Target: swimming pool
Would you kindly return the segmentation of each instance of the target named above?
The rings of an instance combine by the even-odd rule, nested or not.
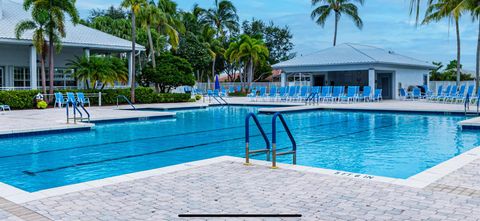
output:
[[[102,123],[97,124],[94,130],[52,134],[47,134],[0,139],[0,181],[27,191],[35,191],[176,164],[226,155],[244,157],[244,117],[249,112],[257,112],[260,107],[242,106],[212,107],[204,109],[177,110],[177,117],[173,119],[160,119],[137,121]],[[480,134],[475,131],[463,131],[457,128],[457,122],[466,118],[461,116],[368,112],[326,111],[313,111],[284,114],[297,142],[298,147],[297,164],[302,165],[397,178],[407,178],[464,152],[480,144]],[[251,149],[264,148],[264,142],[252,122]],[[259,114],[259,119],[269,135],[271,130],[271,115]],[[278,148],[289,146],[289,141],[283,129],[279,129]],[[279,162],[290,163],[291,156],[278,157]],[[253,158],[264,160],[265,156],[261,155]]]

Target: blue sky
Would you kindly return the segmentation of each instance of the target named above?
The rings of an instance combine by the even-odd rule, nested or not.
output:
[[[456,46],[455,29],[446,20],[441,22],[423,26],[415,27],[413,18],[409,17],[408,10],[409,0],[366,0],[364,6],[360,8],[360,15],[364,22],[363,30],[358,30],[350,19],[345,16],[341,18],[339,29],[338,43],[348,42],[372,45],[393,50],[396,52],[427,61],[441,61],[445,63],[456,58]],[[253,17],[268,21],[270,20],[279,25],[289,25],[294,37],[295,50],[297,55],[306,54],[331,46],[333,38],[333,18],[329,19],[324,29],[317,25],[309,18],[312,7],[309,0],[232,0],[236,6],[241,20],[249,19]],[[462,62],[465,69],[475,70],[475,63],[476,43],[478,31],[478,23],[473,23],[469,15],[465,15],[461,22],[462,56]],[[96,8],[105,8],[111,5],[119,5],[120,0],[79,0],[77,5],[83,17],[87,17],[89,9]],[[176,0],[182,10],[190,10],[195,2],[202,7],[207,8],[213,6],[213,0]]]

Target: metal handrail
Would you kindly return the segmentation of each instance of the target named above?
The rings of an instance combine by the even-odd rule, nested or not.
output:
[[[130,106],[135,110],[136,110],[136,108],[126,96],[122,95],[118,95],[117,98],[117,109],[119,106],[119,98],[122,98],[127,101]]]
[[[470,94],[467,93],[467,95],[465,99],[464,106],[464,112],[466,116],[467,114],[467,110],[469,110],[470,98]]]
[[[90,120],[90,114],[86,109],[82,103],[78,103],[81,105],[79,105],[87,115],[87,121],[89,124]],[[82,119],[83,121],[83,118]]]
[[[90,123],[90,114],[82,104],[79,105],[85,112],[87,116],[87,118],[84,118],[82,112],[78,107],[77,102],[68,101],[66,104],[66,106],[67,124],[69,124],[69,120],[72,119],[74,120],[74,124],[76,124],[77,120],[78,119],[81,121],[82,121],[86,119],[88,123],[89,121]],[[69,112],[69,108],[71,104],[72,105],[73,113],[73,118],[70,118]],[[77,117],[77,111],[80,115],[80,118],[78,118]]]
[[[282,114],[278,112],[276,113],[275,113],[272,119],[272,168],[277,168],[276,163],[276,157],[280,155],[283,155],[292,154],[292,164],[295,165],[296,163],[296,151],[297,147],[296,142],[284,118]],[[279,118],[290,140],[292,144],[292,150],[290,151],[283,152],[277,153],[276,150],[276,143],[277,139],[276,132],[277,132],[276,125],[277,118]]]
[[[246,149],[245,147],[246,153],[246,160],[245,165],[251,165],[250,162],[249,158],[250,159],[249,155],[252,154],[257,153],[261,153],[265,152],[267,157],[267,161],[271,160],[270,159],[270,142],[258,119],[254,113],[248,113],[245,119],[245,139]],[[249,127],[250,119],[253,119],[263,138],[266,146],[265,149],[261,149],[250,151],[249,140],[250,142],[250,131]]]

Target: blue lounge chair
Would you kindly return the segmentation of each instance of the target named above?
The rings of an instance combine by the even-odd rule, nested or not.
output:
[[[459,90],[457,94],[452,98],[449,100],[453,103],[454,102],[458,102],[459,100],[463,100],[463,99],[465,96],[466,89],[466,85],[464,84],[465,85],[461,85]]]
[[[454,84],[451,88],[450,93],[445,96],[443,101],[445,102],[443,103],[447,103],[450,99],[450,101],[454,99],[453,98],[457,95],[457,86],[455,85]]]
[[[279,89],[279,93],[276,96],[276,100],[281,101],[283,100],[284,101],[286,100],[287,94],[287,87],[282,87]]]
[[[54,108],[58,106],[60,108],[64,106],[65,104],[66,106],[66,100],[61,92],[58,92],[54,94],[55,98],[55,101]]]
[[[455,101],[461,101],[459,102],[464,103],[466,101],[467,97],[470,99],[474,98],[473,97],[473,94],[475,86],[473,85],[469,85],[467,89],[466,95],[465,93],[463,96],[463,97],[455,99],[457,100]]]
[[[266,87],[261,87],[259,91],[259,96],[258,94],[257,98],[260,98],[264,100],[267,98],[266,89]]]
[[[248,94],[247,97],[250,98],[250,101],[254,101],[256,99],[257,95],[257,91],[258,90],[254,89],[251,91],[252,92]]]
[[[341,96],[342,96],[343,92],[343,86],[334,86],[333,89],[332,93],[323,98],[325,102],[329,101],[333,103],[333,102],[338,101]]]
[[[307,86],[302,86],[300,90],[300,92],[298,96],[298,99],[301,101],[305,101],[308,97],[309,93],[308,95],[309,87]]]
[[[400,100],[408,100],[410,97],[404,88],[400,88],[400,92],[399,96]]]
[[[448,95],[449,97],[450,91],[451,93],[452,86],[450,85],[449,84],[444,92],[442,92],[442,94],[437,97],[436,101],[439,102],[445,100]]]
[[[433,92],[429,97],[428,95],[426,99],[430,101],[432,101],[438,99],[438,96],[441,96],[443,91],[443,85],[440,85],[437,90],[437,94],[435,95],[433,95]]]
[[[421,91],[421,89],[417,87],[416,87],[414,88],[413,88],[411,96],[412,101],[413,100],[418,99],[418,100],[422,98]]]
[[[331,96],[332,91],[332,87],[330,86],[324,86],[321,88],[321,92],[319,96],[319,100],[323,102],[324,102],[327,97]]]
[[[291,86],[290,88],[289,86],[288,93],[286,100],[287,101],[292,101],[296,99],[297,97],[297,87],[293,86]]]
[[[382,90],[383,89],[376,89],[374,93],[373,100],[374,101],[380,102],[382,99],[383,101]]]
[[[433,94],[434,93],[430,90],[429,89],[428,85],[423,85],[424,91],[423,95],[422,96],[423,99],[429,99],[427,98]]]
[[[364,86],[363,89],[363,93],[362,93],[357,97],[357,101],[363,100],[364,102],[369,101],[370,101],[372,96],[371,93],[372,93],[371,88],[370,86]]]
[[[85,97],[84,93],[82,92],[77,92],[76,95],[77,95],[77,99],[78,103],[82,105],[83,106],[85,106],[85,104],[88,104],[89,108],[90,106],[90,101],[88,97]]]
[[[353,102],[355,101],[357,92],[357,88],[354,86],[348,86],[347,90],[347,94],[344,94],[344,95],[340,97],[340,102],[345,101],[348,103]]]
[[[274,101],[277,95],[277,88],[275,87],[271,87],[269,92],[268,96],[270,99],[270,101]]]
[[[235,93],[235,91],[234,87],[229,87],[228,93],[231,94]]]

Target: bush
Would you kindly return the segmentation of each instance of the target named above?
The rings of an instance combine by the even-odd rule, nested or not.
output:
[[[37,104],[37,108],[40,109],[46,109],[48,106],[47,102],[43,101],[38,101]]]
[[[192,98],[187,101],[189,102],[194,102],[198,101],[194,98]]]
[[[202,95],[195,95],[195,98],[198,102],[198,100],[202,99]]]
[[[243,97],[247,96],[247,93],[243,92],[233,92],[235,93],[230,93],[227,95],[234,97]]]
[[[36,107],[34,100],[35,96],[41,91],[35,90],[27,90],[25,91],[0,91],[0,103],[9,105],[13,109],[32,109]],[[172,94],[168,93],[166,94],[156,93],[152,88],[140,87],[135,89],[137,103],[165,103],[184,102],[188,102],[191,97],[190,94]],[[130,89],[106,89],[102,90],[102,105],[116,105],[118,95],[123,95],[130,99]],[[91,89],[89,90],[60,90],[54,91],[63,93],[70,92],[83,92],[86,94],[97,94],[101,91]],[[97,96],[89,98],[92,105],[98,105],[99,100]],[[123,99],[119,99],[119,104],[126,104],[127,102]]]

